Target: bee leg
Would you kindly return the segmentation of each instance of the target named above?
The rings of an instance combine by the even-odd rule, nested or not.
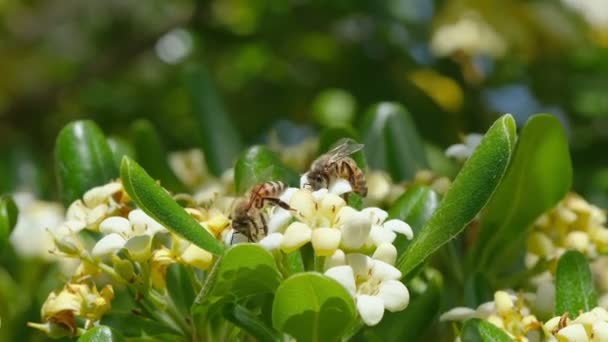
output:
[[[353,185],[355,184],[355,176],[354,171],[352,167],[348,162],[344,161],[343,161],[341,165],[341,172],[339,173],[343,174],[346,173],[348,177],[349,182]]]
[[[286,203],[278,198],[270,197],[266,197],[262,198],[262,201],[266,201],[278,206],[282,208],[287,210],[291,210],[291,207]]]
[[[264,236],[267,236],[268,232],[268,229],[266,221],[263,214],[261,212],[260,215],[259,215],[262,222],[262,228],[264,232]]]

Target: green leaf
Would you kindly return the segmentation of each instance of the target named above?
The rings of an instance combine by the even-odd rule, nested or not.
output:
[[[488,131],[479,146],[463,167],[437,209],[426,224],[414,238],[407,250],[402,255],[397,264],[405,277],[443,245],[458,235],[486,204],[498,185],[508,165],[516,139],[515,122],[511,115],[504,115],[496,121]]]
[[[210,234],[193,218],[161,187],[134,161],[128,157],[124,157],[121,166],[121,177],[123,185],[128,194],[143,211],[167,228],[177,234],[201,248],[215,254],[221,254],[223,250],[223,245]]]
[[[167,158],[168,154],[154,126],[147,120],[140,119],[133,123],[132,128],[132,132],[138,163],[155,179],[160,180],[163,187],[175,192],[185,192],[186,188],[175,175],[169,165]]]
[[[424,186],[414,186],[406,191],[403,195],[398,198],[389,210],[389,217],[407,222],[411,226],[415,237],[429,219],[436,209],[439,203],[439,197],[431,188]],[[409,245],[409,241],[400,233],[394,244],[400,254]]]
[[[461,335],[461,340],[464,342],[472,342],[476,341],[485,342],[509,342],[513,341],[505,331],[487,321],[478,319],[470,319],[465,322]]]
[[[254,313],[241,305],[229,304],[224,307],[224,316],[229,320],[246,331],[251,335],[256,338],[257,341],[263,341],[272,342],[281,340],[280,334],[275,330],[269,327]]]
[[[275,296],[272,313],[273,326],[277,329],[292,336],[299,341],[339,341],[342,336],[354,322],[356,318],[356,311],[353,299],[342,285],[334,280],[320,274],[311,272],[297,274],[285,280],[277,290]]]
[[[560,316],[567,312],[572,320],[582,312],[589,311],[597,306],[597,297],[593,283],[592,275],[590,270],[589,263],[583,254],[576,251],[568,251],[561,256],[558,263],[556,275],[556,315]]]
[[[363,139],[367,161],[371,168],[385,170],[389,172],[393,180],[398,181],[412,179],[418,170],[428,168],[424,146],[416,130],[414,123],[406,109],[397,103],[385,102],[373,106],[367,114],[362,127]]]
[[[510,165],[502,181],[481,216],[479,238],[475,246],[474,255],[475,266],[482,272],[494,272],[505,268],[505,262],[512,262],[517,252],[522,250],[524,242],[531,225],[542,213],[556,205],[564,196],[570,188],[572,179],[572,167],[565,133],[557,117],[542,114],[533,116],[523,128]]]
[[[0,255],[4,249],[8,242],[9,237],[11,233],[17,222],[18,214],[18,209],[12,198],[7,195],[3,195],[5,196],[0,197]]]
[[[79,337],[78,342],[118,342],[125,341],[124,337],[117,332],[106,326],[97,326],[87,331],[86,333]]]
[[[276,181],[281,180],[291,185],[295,185],[299,183],[299,177],[295,172],[284,165],[276,153],[264,146],[253,146],[241,154],[236,163],[235,168],[235,184],[237,193],[243,193],[256,184],[272,180]]]
[[[202,148],[205,155],[205,159],[210,170],[214,175],[219,176],[227,169],[233,166],[233,164],[238,154],[242,149],[240,137],[223,105],[221,100],[206,68],[202,66],[199,66],[190,70],[186,77],[186,83],[192,96],[193,104],[193,112],[198,123],[201,136]]]
[[[357,142],[361,141],[359,136],[352,127],[346,126],[341,127],[334,127],[326,129],[322,131],[319,138],[319,142],[318,155],[328,152],[340,139],[345,138],[349,138]],[[365,170],[367,169],[367,163],[364,151],[363,150],[354,153],[351,157],[355,160],[360,169]]]
[[[371,341],[399,342],[402,341],[413,341],[420,340],[420,336],[426,331],[434,320],[439,310],[440,300],[440,288],[438,284],[432,281],[427,283],[425,291],[415,297],[413,296],[408,306],[405,310],[398,312],[386,312],[381,322],[376,326],[364,330],[361,334],[364,338],[360,340]]]
[[[166,277],[167,290],[173,301],[184,316],[190,315],[190,310],[196,296],[197,289],[196,291],[193,283],[195,279],[194,270],[190,267],[180,264],[175,264],[168,267]]]
[[[79,198],[89,189],[103,184],[119,176],[113,158],[112,153],[100,128],[93,121],[85,120],[70,123],[61,130],[56,140],[54,152],[58,184],[64,203],[67,205]]]
[[[117,331],[120,331],[122,335],[129,338],[143,336],[180,336],[180,333],[170,328],[165,325],[153,320],[139,316],[129,312],[112,312],[102,318],[101,322],[104,326],[108,326]]]
[[[119,170],[123,156],[127,156],[133,159],[136,159],[136,155],[134,146],[127,140],[117,136],[111,136],[107,138],[108,147],[109,145],[116,166]]]
[[[281,277],[272,254],[257,244],[240,244],[230,248],[217,262],[202,290],[194,301],[193,312],[202,312],[208,309],[213,310],[227,303],[238,303],[250,297],[260,294],[273,293],[279,285]]]

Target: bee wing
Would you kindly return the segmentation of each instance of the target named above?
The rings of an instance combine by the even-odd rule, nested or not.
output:
[[[335,143],[333,148],[326,154],[330,156],[330,161],[338,160],[349,156],[363,149],[364,145],[358,143],[354,140],[349,138],[342,138]]]

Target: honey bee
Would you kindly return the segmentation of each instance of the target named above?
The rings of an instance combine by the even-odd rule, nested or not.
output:
[[[238,199],[234,206],[231,216],[234,233],[232,237],[231,244],[233,244],[234,234],[238,233],[244,235],[250,243],[258,240],[261,231],[266,235],[268,231],[266,219],[262,210],[267,204],[279,206],[290,211],[289,205],[278,198],[287,188],[287,184],[280,181],[268,181],[254,186],[245,197]]]
[[[309,185],[315,190],[328,187],[331,180],[337,178],[343,178],[348,180],[353,188],[353,192],[365,197],[368,191],[364,173],[350,156],[354,153],[361,150],[364,145],[356,143],[354,140],[345,138],[338,141],[335,147],[326,153],[317,158],[312,164],[307,176]]]

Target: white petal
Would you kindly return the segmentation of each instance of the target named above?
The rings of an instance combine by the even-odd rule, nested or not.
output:
[[[313,198],[315,202],[319,202],[322,201],[325,196],[328,195],[328,190],[324,188],[314,191],[311,193]]]
[[[585,329],[582,324],[574,324],[565,327],[560,330],[557,334],[558,338],[563,339],[569,342],[587,342],[588,340],[587,334]]]
[[[370,236],[374,245],[378,246],[384,243],[388,243],[392,244],[397,237],[396,233],[389,229],[387,229],[381,226],[373,226],[370,232]]]
[[[300,222],[293,222],[285,231],[281,244],[281,248],[284,252],[288,253],[292,252],[296,250],[311,240],[312,230],[307,225]]]
[[[329,192],[338,195],[340,195],[351,192],[353,191],[352,187],[349,181],[347,180],[338,178],[329,185]]]
[[[109,198],[111,196],[122,189],[122,184],[117,182],[113,182],[108,184],[90,189],[83,195],[83,200],[86,205],[91,208],[103,203],[107,201]]]
[[[352,267],[353,271],[356,276],[368,277],[369,271],[373,264],[373,260],[366,255],[357,253],[347,254],[346,258],[347,262]]]
[[[149,216],[141,209],[136,209],[129,213],[128,217],[134,229],[134,233],[137,235],[142,234],[148,234],[153,235],[158,232],[166,232],[167,230],[159,223]]]
[[[485,318],[486,317],[492,314],[496,311],[496,303],[493,301],[489,302],[487,302],[479,305],[476,310],[480,316]]]
[[[298,188],[288,187],[279,198],[282,201],[286,203],[289,203],[291,199],[291,197],[299,190]]]
[[[371,215],[372,219],[372,223],[373,222],[378,225],[385,221],[388,217],[389,216],[387,212],[379,208],[375,207],[369,207],[364,209],[363,208],[362,212],[368,215]]]
[[[358,295],[357,298],[357,308],[360,315],[362,319],[366,325],[371,326],[378,324],[381,320],[384,314],[384,307],[383,300],[378,297],[366,295]]]
[[[80,200],[75,200],[68,208],[66,214],[66,219],[69,220],[79,221],[86,222],[87,216],[87,212],[88,208],[85,207],[83,202]]]
[[[483,134],[475,133],[471,133],[467,135],[466,135],[464,141],[465,139],[465,144],[472,150],[473,150],[480,144],[482,139],[483,139]]]
[[[608,323],[604,321],[599,321],[594,323],[592,327],[593,336],[593,342],[601,342],[608,341]]]
[[[333,254],[338,248],[340,243],[341,237],[341,231],[337,229],[333,228],[317,228],[312,231],[311,241],[316,255],[321,256],[329,256]]]
[[[268,230],[269,233],[273,233],[278,231],[282,231],[285,227],[293,218],[293,217],[289,211],[280,207],[275,207],[272,214],[270,216],[269,220],[267,224]]]
[[[271,251],[280,247],[283,239],[283,234],[279,233],[272,233],[260,240],[258,243],[260,245],[267,250]]]
[[[342,250],[338,249],[330,256],[326,258],[324,267],[326,270],[331,268],[333,267],[346,265],[346,256],[344,252]]]
[[[465,160],[471,155],[471,151],[470,150],[466,145],[462,144],[455,144],[450,146],[446,149],[445,154],[447,157],[454,158],[460,160]]]
[[[411,240],[413,237],[413,232],[411,228],[408,224],[403,221],[396,219],[386,221],[383,226],[386,229],[388,229],[401,234],[405,235],[408,240]]]
[[[302,175],[300,179],[300,188],[305,189],[303,188],[309,187],[308,173],[306,173]]]
[[[395,246],[389,243],[384,243],[377,247],[372,256],[373,259],[380,260],[394,266],[397,256],[397,250]]]
[[[496,304],[496,308],[498,313],[501,314],[505,314],[512,310],[514,306],[514,302],[511,298],[511,297],[507,292],[503,291],[496,291],[494,295],[494,301]]]
[[[329,277],[337,281],[345,287],[350,294],[354,297],[356,291],[356,287],[355,280],[352,268],[346,265],[342,265],[344,266],[339,266],[333,267],[327,270],[324,274]]]
[[[310,191],[304,190],[299,190],[294,193],[289,202],[289,206],[295,211],[298,218],[305,219],[310,219],[314,217],[316,212],[315,206],[315,202]]]
[[[444,313],[440,317],[440,321],[463,321],[472,318],[476,317],[476,310],[466,307],[456,307]]]
[[[378,260],[373,260],[372,271],[372,277],[385,281],[388,280],[397,280],[401,278],[402,274],[398,269],[391,265],[382,261]]]
[[[395,280],[389,280],[381,283],[379,290],[378,295],[384,302],[384,307],[388,310],[392,312],[400,311],[406,308],[409,303],[409,292],[405,285],[401,281]]]
[[[130,238],[126,243],[125,246],[134,261],[144,261],[148,259],[151,255],[151,244],[152,238],[148,235],[141,235]]]
[[[372,225],[368,215],[357,211],[349,207],[343,207],[338,214],[338,218],[342,232],[342,245],[347,249],[357,249],[363,246],[369,236]]]
[[[331,193],[323,197],[320,204],[320,211],[324,216],[331,217],[333,221],[333,219],[337,214],[346,204],[345,200],[339,196]]]
[[[131,226],[130,222],[126,218],[117,216],[107,218],[100,223],[99,228],[100,232],[106,234],[116,233],[121,234],[128,234],[131,230]]]
[[[115,233],[113,233],[105,236],[96,243],[91,253],[94,256],[101,256],[113,253],[119,250],[124,247],[126,241],[123,237]]]

